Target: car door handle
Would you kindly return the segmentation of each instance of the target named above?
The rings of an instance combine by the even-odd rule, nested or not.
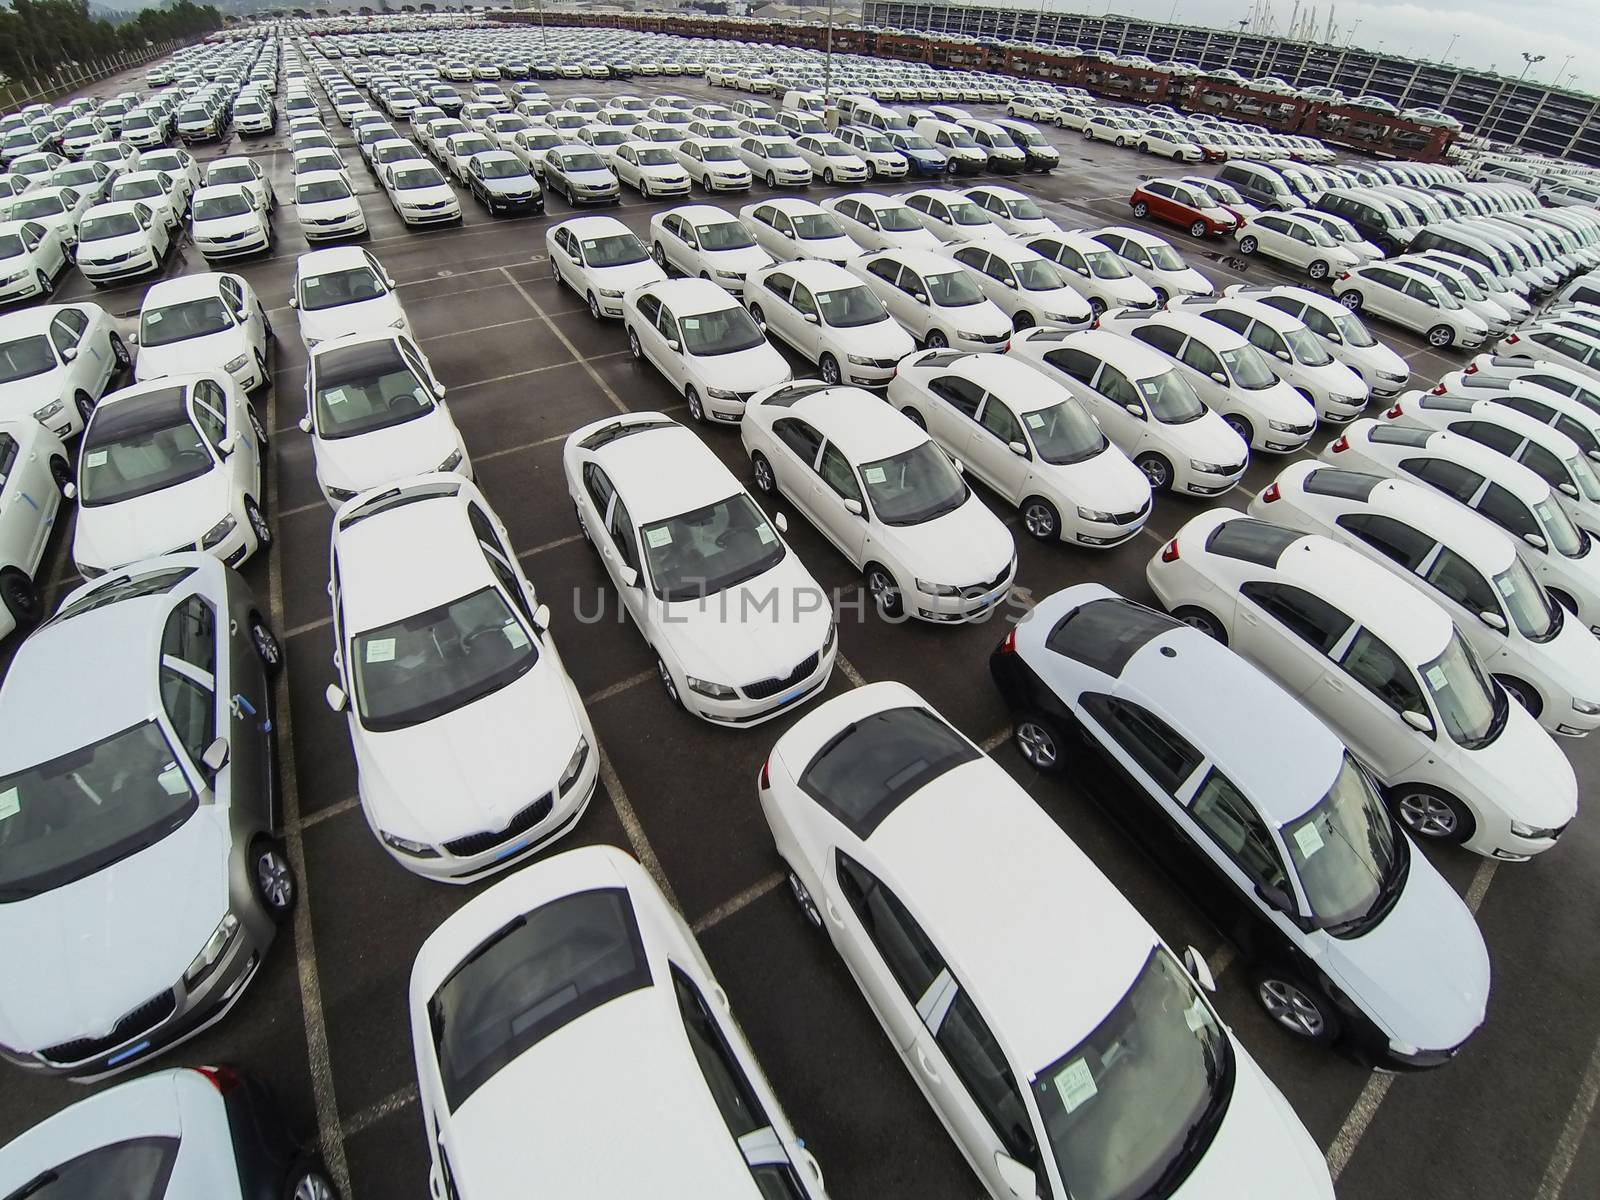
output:
[[[840,928],[843,928],[845,923],[841,915],[836,908],[831,898],[824,898],[824,904],[825,910],[831,923]]]
[[[915,1058],[918,1068],[929,1083],[936,1086],[940,1084],[941,1078],[937,1070],[926,1054],[920,1044],[915,1047]]]
[[[1240,619],[1247,624],[1254,626],[1259,624],[1258,619],[1252,614],[1247,611],[1241,609],[1239,613]]]
[[[1332,691],[1341,693],[1346,690],[1344,683],[1332,677],[1324,677],[1323,681],[1326,688]]]

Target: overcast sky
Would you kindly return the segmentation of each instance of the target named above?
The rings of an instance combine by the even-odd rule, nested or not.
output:
[[[1546,55],[1545,61],[1532,65],[1528,77],[1550,85],[1576,72],[1568,86],[1600,93],[1600,0],[1336,0],[1332,5],[1339,44],[1353,36],[1356,45],[1437,61],[1448,53],[1450,63],[1477,69],[1493,69],[1514,76],[1522,72],[1522,51]],[[1236,28],[1252,9],[1251,0],[1177,0],[1176,23]],[[1163,22],[1172,18],[1173,0],[1110,0],[1112,12]],[[1295,0],[1270,0],[1277,33],[1287,31]],[[1100,11],[1096,0],[1045,0],[1048,8],[1084,12]],[[1325,32],[1329,0],[1308,0],[1317,10],[1318,41]],[[1017,7],[1035,8],[1038,0],[1000,0]]]

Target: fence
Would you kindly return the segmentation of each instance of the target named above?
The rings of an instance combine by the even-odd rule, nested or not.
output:
[[[54,73],[37,80],[12,80],[0,85],[0,114],[12,112],[33,103],[48,102],[75,93],[84,87],[167,55],[185,42],[175,39],[151,45],[141,52],[123,52],[87,63],[62,64]]]

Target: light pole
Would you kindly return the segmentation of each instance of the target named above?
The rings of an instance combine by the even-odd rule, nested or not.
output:
[[[1441,65],[1447,65],[1454,46],[1459,38],[1459,33],[1452,35],[1441,60]]]
[[[833,48],[833,37],[835,0],[829,0],[827,19],[827,25],[825,66],[823,96],[824,110],[829,105],[831,92],[831,68]]]
[[[1545,60],[1546,56],[1542,54],[1535,54],[1525,51],[1521,54],[1525,62],[1524,67],[1516,82],[1516,86],[1520,86],[1527,75],[1532,66]],[[1496,122],[1495,129],[1497,135],[1503,128],[1505,118],[1503,114],[1501,119]]]

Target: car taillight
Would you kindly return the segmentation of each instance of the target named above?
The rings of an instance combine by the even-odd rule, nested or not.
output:
[[[208,1079],[220,1094],[226,1095],[243,1085],[243,1078],[236,1070],[227,1066],[201,1066],[195,1069]]]
[[[1509,344],[1518,344],[1521,340],[1519,335],[1515,333],[1507,335],[1506,342]]]
[[[1345,451],[1349,449],[1349,444],[1347,436],[1342,435],[1329,445],[1331,450],[1336,453]]]
[[[1342,281],[1347,280],[1351,277],[1348,272],[1341,272],[1337,278]]]
[[[1386,412],[1386,418],[1391,420],[1398,419],[1403,413],[1403,408],[1401,404],[1397,403]]]
[[[1448,389],[1443,383],[1437,385],[1431,390],[1431,394],[1436,395],[1445,395]]]
[[[1178,542],[1175,537],[1163,549],[1161,555],[1161,561],[1164,563],[1170,563],[1178,560],[1180,556]]]
[[[1007,632],[998,649],[1001,654],[1015,654],[1016,632],[1015,626]]]
[[[759,779],[759,786],[761,790],[768,790],[770,786],[769,762],[764,762],[761,771]]]
[[[1471,374],[1478,373],[1479,368],[1476,362],[1470,364],[1464,369],[1464,374]]]
[[[1101,326],[1100,318],[1096,317],[1091,323],[1090,329],[1099,329]]]
[[[1281,497],[1281,492],[1280,485],[1275,481],[1263,491],[1261,498],[1264,502],[1269,503],[1278,501]]]

